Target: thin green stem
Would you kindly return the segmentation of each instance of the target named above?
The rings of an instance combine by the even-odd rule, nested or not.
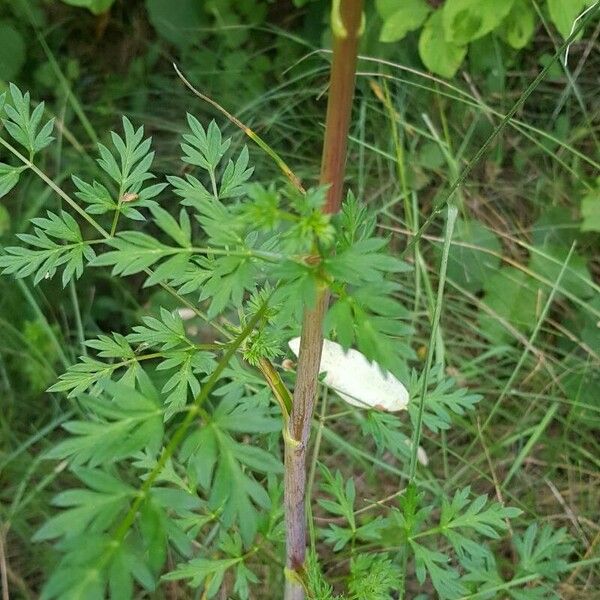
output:
[[[72,302],[78,340],[83,356],[87,356],[87,348],[85,342],[85,335],[80,312],[80,308],[75,283],[73,279],[70,279],[69,286],[70,294]]]
[[[7,149],[28,168],[36,174],[41,179],[57,194],[64,200],[84,219],[105,238],[111,237],[107,231],[103,228],[89,215],[65,192],[30,160],[25,157],[15,148],[9,143],[0,137],[0,144]]]
[[[320,411],[315,439],[313,447],[308,478],[307,489],[306,493],[308,498],[311,498],[314,484],[318,459],[323,435],[323,430],[325,427],[325,419],[327,408],[328,390],[325,386],[323,392]],[[313,553],[316,553],[316,537],[311,504],[309,501],[307,504],[307,517],[309,529],[310,546]]]
[[[428,378],[433,363],[435,343],[441,316],[449,253],[453,233],[459,209],[453,204],[449,204],[448,209],[446,223],[444,244],[440,269],[437,295],[429,341],[425,368],[422,377],[421,393],[411,443],[411,454],[409,466],[409,483],[413,482],[416,474],[418,450],[421,438],[425,401],[428,388]]]
[[[114,213],[110,231],[110,236],[111,238],[115,236],[118,225],[119,218],[121,210],[122,201],[121,198],[120,194],[117,202],[117,206]]]
[[[239,128],[267,154],[274,162],[295,188],[301,193],[305,192],[300,180],[280,156],[257,134],[233,115],[212,99],[195,88],[185,77],[175,63],[172,64],[178,76],[187,88],[195,95],[212,106],[227,117],[231,122]]]

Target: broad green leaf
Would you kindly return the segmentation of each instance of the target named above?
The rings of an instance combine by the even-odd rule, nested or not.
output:
[[[444,31],[442,10],[436,10],[429,18],[422,29],[419,40],[419,54],[425,66],[434,73],[450,79],[454,76],[466,56],[467,49],[467,45],[460,45],[450,41],[446,41]]]
[[[428,15],[432,10],[425,0],[403,0],[399,5],[398,3],[391,13],[389,6],[389,2],[378,0],[377,5],[378,9],[384,20],[379,39],[383,42],[394,42],[403,39],[407,33],[420,27],[424,22]]]
[[[582,218],[581,231],[593,231],[600,232],[600,188],[586,195],[581,202],[581,210]]]
[[[202,28],[207,26],[206,15],[203,5],[194,0],[178,0],[174,3],[170,0],[145,0],[149,20],[160,36],[172,43],[184,48],[198,42],[202,35]]]
[[[542,297],[546,297],[550,292],[551,287],[558,279],[564,263],[568,259],[569,250],[562,246],[547,245],[540,248],[536,248],[537,252],[532,253],[528,268],[538,274],[549,282],[550,286],[536,281],[535,284],[540,291]],[[592,279],[587,264],[587,260],[578,253],[573,253],[565,269],[557,289],[559,295],[562,290],[567,291],[579,298],[589,298],[595,295]]]
[[[94,14],[101,14],[107,11],[111,7],[115,0],[61,0],[65,3],[73,6],[85,8],[89,10]]]
[[[472,292],[476,292],[482,289],[486,280],[490,276],[500,267],[502,246],[496,235],[476,220],[466,220],[460,219],[456,224],[455,232],[449,254],[447,273],[448,278],[462,287]]]
[[[579,239],[580,224],[573,214],[572,210],[561,206],[549,206],[544,208],[540,215],[531,227],[532,239],[532,244],[540,249],[546,246],[560,246],[564,248],[569,249],[574,241]]]
[[[576,19],[585,9],[590,3],[588,0],[547,0],[547,4],[550,18],[563,38],[568,38],[571,32]]]
[[[600,311],[600,295],[596,295],[588,304],[597,312],[595,314],[590,311],[580,311],[579,315],[582,321],[580,328],[580,332],[581,340],[591,348],[596,349],[596,351],[600,350],[600,323],[596,315]],[[588,366],[593,371],[593,365],[585,365],[584,372],[588,370]],[[588,379],[593,380],[593,372]],[[597,400],[600,409],[600,396]],[[597,416],[600,418],[600,412]]]
[[[528,267],[532,271],[538,274],[552,285],[558,280],[562,267],[568,256],[570,247],[578,239],[580,224],[574,219],[571,211],[561,206],[547,208],[535,222],[532,228],[532,237],[533,247]],[[591,276],[585,258],[576,251],[572,254],[559,283],[558,292],[567,292],[583,299],[592,297],[594,293]],[[550,285],[535,281],[541,297],[546,297],[550,290]]]
[[[4,20],[0,22],[0,80],[8,81],[13,80],[18,76],[25,62],[26,56],[26,46],[23,37],[15,27],[11,21]]]
[[[498,29],[498,33],[502,39],[512,47],[516,49],[522,49],[529,43],[532,38],[535,29],[536,19],[536,15],[532,6],[528,0],[515,0],[508,15],[506,16]]]
[[[489,311],[480,310],[479,322],[482,332],[495,342],[501,342],[513,339],[512,335],[499,318],[504,320],[521,332],[529,332],[533,330],[538,316],[539,306],[535,283],[526,273],[514,267],[503,267],[485,281],[485,289],[486,293],[483,300]]]
[[[444,36],[446,41],[462,46],[485,35],[496,28],[509,13],[515,0],[446,0],[442,9]]]

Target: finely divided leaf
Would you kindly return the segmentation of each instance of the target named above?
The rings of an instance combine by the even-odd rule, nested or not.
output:
[[[467,411],[471,411],[481,399],[480,395],[471,393],[468,389],[455,387],[455,381],[451,378],[446,378],[441,370],[439,371],[434,370],[430,375],[430,380],[433,387],[427,391],[424,402],[423,424],[434,433],[449,429],[454,415],[463,416]],[[410,395],[411,400],[408,408],[411,420],[415,421],[421,400],[422,384],[422,379],[413,371],[409,385]]]
[[[221,133],[215,121],[211,121],[206,131],[197,119],[188,113],[187,118],[191,133],[183,134],[184,142],[181,146],[185,154],[182,158],[183,161],[193,165],[199,166],[213,173],[230,145],[230,139],[223,141]]]
[[[0,198],[8,194],[19,181],[20,173],[23,171],[24,167],[13,167],[7,164],[0,162]]]
[[[97,144],[100,155],[98,162],[100,166],[119,187],[119,192],[122,198],[129,194],[135,194],[139,193],[145,181],[155,177],[149,170],[155,154],[150,151],[151,143],[151,138],[143,139],[144,129],[140,126],[136,131],[127,117],[123,117],[124,138],[111,131],[111,138],[116,151],[116,157],[104,144]]]
[[[85,532],[90,533],[97,533],[105,531],[127,507],[136,492],[134,488],[102,470],[81,467],[73,470],[74,474],[85,484],[86,488],[71,489],[60,493],[52,500],[55,505],[65,509],[45,523],[34,536],[34,540],[38,541],[62,537],[74,537]]]
[[[84,464],[95,466],[116,462],[133,455],[147,447],[156,452],[162,443],[163,433],[163,411],[156,398],[147,397],[131,387],[113,382],[109,382],[106,387],[108,392],[113,396],[112,400],[89,397],[85,399],[84,404],[95,416],[97,420],[69,421],[62,426],[72,435],[52,448],[45,456],[50,459],[70,459],[75,465]]]
[[[16,246],[6,248],[7,255],[0,256],[0,266],[5,274],[13,274],[19,279],[35,273],[34,284],[38,284],[41,280],[53,277],[59,267],[63,266],[62,282],[64,287],[73,277],[79,278],[83,274],[84,260],[90,262],[96,257],[95,253],[90,244],[83,240],[80,228],[76,221],[67,213],[63,211],[58,214],[48,211],[46,218],[35,218],[31,220],[34,226],[34,234],[18,234],[19,239],[31,246]]]
[[[12,138],[27,149],[31,157],[51,143],[54,138],[51,135],[54,125],[54,119],[51,119],[41,126],[44,109],[44,102],[38,104],[32,112],[30,108],[30,95],[28,91],[24,94],[13,83],[9,85],[12,104],[4,104],[4,110],[7,118],[2,120],[7,131]]]
[[[239,399],[224,399],[219,404],[208,424],[188,436],[181,448],[180,459],[188,463],[188,472],[203,488],[208,489],[210,508],[221,510],[221,522],[228,527],[237,522],[243,542],[246,547],[252,542],[258,527],[258,510],[271,508],[271,501],[267,492],[257,481],[251,472],[280,474],[283,466],[273,455],[258,447],[242,444],[235,440],[229,432],[245,431],[249,433],[271,431],[275,431],[281,428],[280,420],[264,416],[257,420],[253,413],[258,407],[249,408],[239,404]]]

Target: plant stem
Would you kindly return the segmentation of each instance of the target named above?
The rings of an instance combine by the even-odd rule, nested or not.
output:
[[[331,69],[325,132],[320,179],[321,185],[330,185],[324,210],[328,213],[335,213],[340,209],[342,198],[346,157],[347,141],[354,93],[359,40],[361,33],[363,15],[362,10],[362,0],[333,0],[332,13],[333,55]]]
[[[328,289],[324,288],[318,291],[315,305],[304,312],[296,380],[291,415],[285,438],[285,506],[287,557],[285,600],[302,600],[304,595],[303,579],[307,537],[306,516],[306,454],[318,385],[318,378],[323,340],[323,322],[329,299]],[[347,142],[354,91],[358,48],[362,22],[362,0],[334,0],[332,12],[333,53],[320,180],[320,185],[329,185],[324,212],[333,214],[339,210],[342,200]]]
[[[423,375],[420,399],[411,442],[411,454],[409,468],[409,484],[414,483],[418,461],[417,456],[421,438],[425,399],[427,393],[429,376],[433,362],[435,343],[440,322],[442,310],[450,246],[458,212],[456,204],[452,202],[448,205],[446,223],[444,243],[439,275],[439,279],[436,302],[434,309],[425,367]]]

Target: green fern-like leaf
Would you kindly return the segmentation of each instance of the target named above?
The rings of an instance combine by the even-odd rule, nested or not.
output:
[[[187,118],[188,124],[191,132],[183,135],[184,141],[182,148],[185,154],[183,158],[184,162],[201,167],[206,170],[214,172],[220,161],[230,146],[230,140],[223,141],[220,130],[215,121],[211,121],[206,131],[196,118],[188,113]]]
[[[151,150],[151,138],[144,139],[144,129],[140,126],[136,131],[128,118],[123,117],[122,122],[124,133],[124,137],[119,136],[116,132],[111,132],[111,138],[116,151],[116,157],[104,144],[97,144],[100,155],[98,162],[100,166],[118,186],[121,195],[139,193],[144,182],[155,177],[149,170],[155,154]]]
[[[44,540],[62,537],[68,538],[77,536],[86,532],[91,534],[105,531],[122,513],[136,492],[134,488],[102,470],[79,467],[72,472],[85,484],[86,488],[73,489],[62,492],[55,497],[53,503],[64,509],[60,514],[47,521],[36,533],[34,539],[39,540]]]
[[[9,193],[19,181],[20,174],[26,167],[13,167],[7,164],[0,162],[0,198]]]
[[[460,580],[460,575],[457,570],[449,566],[449,557],[445,554],[436,550],[432,550],[418,543],[411,541],[410,545],[415,557],[415,564],[417,579],[422,585],[428,575],[439,597],[443,600],[449,600],[456,599],[466,594],[468,590]]]
[[[423,423],[432,433],[437,433],[441,430],[446,430],[451,427],[453,415],[462,416],[473,409],[481,399],[481,395],[472,393],[466,388],[456,388],[454,380],[444,376],[442,369],[433,369],[430,375],[431,386],[426,395],[424,401]],[[411,401],[409,405],[409,413],[414,424],[417,415],[422,389],[422,379],[413,371],[408,385]]]
[[[228,397],[222,400],[206,425],[189,435],[182,446],[179,458],[188,464],[188,471],[201,486],[208,491],[209,504],[212,508],[221,510],[221,521],[228,526],[237,523],[243,541],[247,547],[252,541],[258,528],[258,509],[268,509],[271,505],[270,496],[251,473],[282,473],[282,465],[273,455],[258,447],[243,444],[235,440],[232,433],[263,433],[277,431],[281,428],[280,420],[256,413],[258,407],[239,404],[239,398]],[[235,495],[229,492],[235,488]]]
[[[555,529],[547,525],[540,528],[535,522],[529,526],[523,535],[515,538],[514,542],[519,558],[518,575],[533,574],[540,574],[551,581],[559,581],[560,575],[568,568],[566,559],[573,550],[572,540],[565,528]]]
[[[31,158],[51,143],[53,139],[52,134],[55,119],[51,119],[41,126],[45,106],[43,102],[39,104],[31,111],[29,91],[23,94],[17,86],[11,83],[9,87],[12,104],[6,103],[3,108],[7,118],[3,119],[4,128],[14,140],[27,149]]]
[[[439,526],[439,532],[448,539],[460,557],[466,553],[475,558],[482,556],[482,547],[475,535],[483,536],[484,538],[499,539],[499,532],[505,531],[507,527],[507,521],[520,515],[522,511],[513,507],[505,507],[496,502],[489,503],[487,496],[481,495],[474,499],[470,500],[470,488],[466,487],[456,492],[450,502],[443,500]]]
[[[131,456],[147,447],[153,452],[157,452],[162,442],[163,434],[163,410],[160,404],[158,394],[147,380],[143,393],[123,384],[110,381],[106,386],[106,392],[112,396],[111,400],[89,397],[83,401],[86,408],[95,416],[97,420],[69,421],[62,426],[73,435],[53,447],[47,454],[47,458],[60,459],[68,458],[75,464],[86,464],[94,466],[115,462]]]
[[[386,555],[360,554],[353,561],[351,567],[351,573],[348,588],[353,598],[362,598],[372,600],[389,600],[393,593],[398,591],[402,584],[399,566],[393,564],[392,560]]]
[[[46,219],[42,217],[31,219],[34,226],[34,234],[19,234],[18,238],[30,246],[15,246],[6,248],[7,255],[0,256],[0,266],[5,274],[12,274],[18,278],[22,278],[34,274],[34,284],[38,283],[44,279],[54,277],[59,267],[63,267],[62,282],[64,287],[74,277],[78,278],[82,275],[85,261],[91,262],[96,255],[91,245],[83,240],[79,226],[73,217],[63,211],[59,214],[48,211]]]

